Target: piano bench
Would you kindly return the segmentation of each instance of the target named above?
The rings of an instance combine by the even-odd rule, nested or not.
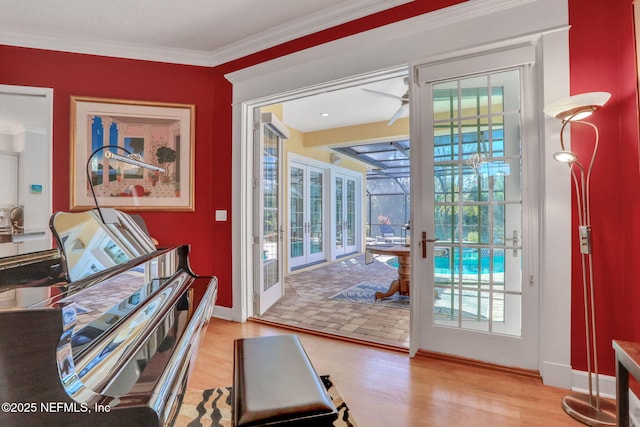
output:
[[[297,335],[279,335],[234,340],[233,413],[234,427],[279,426],[295,427],[300,426],[318,427],[333,426],[333,422],[337,417],[337,411],[323,384],[312,365]]]

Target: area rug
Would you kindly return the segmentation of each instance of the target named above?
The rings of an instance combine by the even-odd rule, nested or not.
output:
[[[410,300],[409,296],[395,294],[386,298],[376,300],[375,295],[376,292],[385,292],[390,288],[390,283],[372,282],[362,282],[358,284],[330,297],[332,299],[358,303],[383,305],[396,308],[410,309]]]
[[[211,389],[186,392],[179,412],[172,427],[232,427],[232,417],[231,408],[233,397],[233,387],[223,387]],[[337,390],[329,376],[320,376],[338,412],[338,419],[333,423],[334,427],[357,427],[350,413],[349,409]]]

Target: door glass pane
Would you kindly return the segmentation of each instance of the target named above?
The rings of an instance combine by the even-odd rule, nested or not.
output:
[[[291,166],[290,171],[290,180],[289,184],[290,192],[290,216],[291,220],[290,229],[290,257],[293,258],[303,256],[304,252],[304,170],[295,166]]]
[[[309,177],[309,191],[310,195],[309,199],[310,203],[309,207],[310,221],[310,254],[315,254],[323,252],[323,173],[311,170]]]
[[[343,236],[344,232],[344,222],[343,215],[344,211],[343,202],[343,183],[344,179],[341,177],[336,177],[335,184],[335,221],[336,233],[335,237],[336,243],[336,249],[343,250],[344,248]]]
[[[263,143],[263,238],[262,246],[263,270],[264,275],[263,280],[263,290],[267,290],[279,282],[279,247],[278,243],[279,237],[278,229],[279,211],[279,139],[266,125]]]
[[[520,70],[511,70],[433,84],[434,114],[434,223],[435,235],[438,239],[434,259],[435,289],[434,324],[485,332],[520,335],[520,326],[522,279],[522,199],[520,127]]]
[[[356,184],[355,180],[351,179],[347,179],[346,198],[346,234],[347,246],[356,246]]]

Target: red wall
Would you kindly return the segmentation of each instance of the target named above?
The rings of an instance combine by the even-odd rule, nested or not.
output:
[[[179,65],[23,48],[0,45],[0,84],[49,87],[54,89],[53,148],[54,164],[52,190],[54,211],[68,210],[70,206],[70,143],[70,95],[150,101],[195,104],[196,109],[195,160],[195,212],[141,212],[151,233],[163,247],[188,242],[192,246],[191,265],[197,274],[215,274],[219,280],[218,306],[232,307],[232,255],[230,251],[232,213],[231,208],[231,85],[223,78],[226,72],[240,69],[276,57],[385,24],[461,2],[461,0],[413,1],[412,2],[362,19],[286,43],[277,47],[216,68]],[[218,209],[228,210],[229,222],[214,222],[214,212]]]
[[[195,148],[195,212],[141,212],[153,236],[164,246],[189,242],[192,247],[191,265],[195,272],[202,274],[216,274],[220,282],[219,302],[223,305],[231,306],[231,254],[229,250],[230,232],[229,223],[213,223],[214,209],[230,210],[231,204],[231,148],[227,140],[218,138],[212,125],[215,94],[213,72],[210,68],[168,64],[11,47],[0,45],[0,84],[50,87],[54,89],[53,128],[53,211],[68,210],[70,206],[70,95],[195,104],[196,117]]]
[[[615,374],[614,354],[610,344],[613,339],[640,341],[640,318],[634,309],[634,302],[640,302],[640,283],[635,273],[640,267],[640,179],[638,153],[638,118],[637,85],[633,36],[632,0],[612,0],[605,2],[588,2],[580,0],[569,0],[570,32],[570,62],[571,94],[595,91],[606,91],[612,94],[610,101],[589,120],[598,126],[600,134],[600,146],[592,177],[592,225],[598,349],[601,372],[611,375]],[[585,336],[580,260],[576,243],[573,259],[572,308],[572,365],[574,369],[586,370]],[[572,129],[573,150],[585,153],[582,158],[589,155],[593,132],[586,126],[574,125]]]
[[[195,212],[142,212],[153,235],[164,245],[188,242],[192,245],[192,267],[199,274],[216,274],[220,281],[218,304],[227,307],[232,305],[231,274],[232,255],[230,251],[231,222],[213,222],[214,209],[227,209],[231,219],[231,122],[232,87],[224,78],[224,74],[323,43],[403,19],[462,2],[458,0],[436,0],[413,2],[343,25],[313,34],[214,68],[176,65],[0,46],[0,84],[54,87],[54,210],[67,210],[69,206],[69,96],[76,95],[196,104]],[[586,2],[582,0],[569,0],[570,24],[571,93],[602,90],[611,92],[613,96],[608,105],[592,117],[601,131],[601,149],[593,175],[592,212],[599,341],[601,372],[614,374],[611,339],[640,340],[640,322],[633,312],[633,301],[640,301],[640,285],[633,274],[639,261],[640,243],[632,236],[640,236],[640,199],[638,161],[638,131],[635,62],[632,37],[631,0],[610,0],[606,2]],[[575,369],[586,370],[579,257],[573,256],[572,364]],[[591,138],[590,131],[576,128],[572,130],[576,150],[580,138]]]

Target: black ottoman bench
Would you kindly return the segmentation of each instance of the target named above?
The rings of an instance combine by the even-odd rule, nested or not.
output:
[[[285,426],[289,427],[302,426],[316,427],[332,426],[337,416],[337,411],[306,353],[297,335],[278,335],[273,336],[239,339],[234,341],[233,418],[235,427],[275,426]]]

